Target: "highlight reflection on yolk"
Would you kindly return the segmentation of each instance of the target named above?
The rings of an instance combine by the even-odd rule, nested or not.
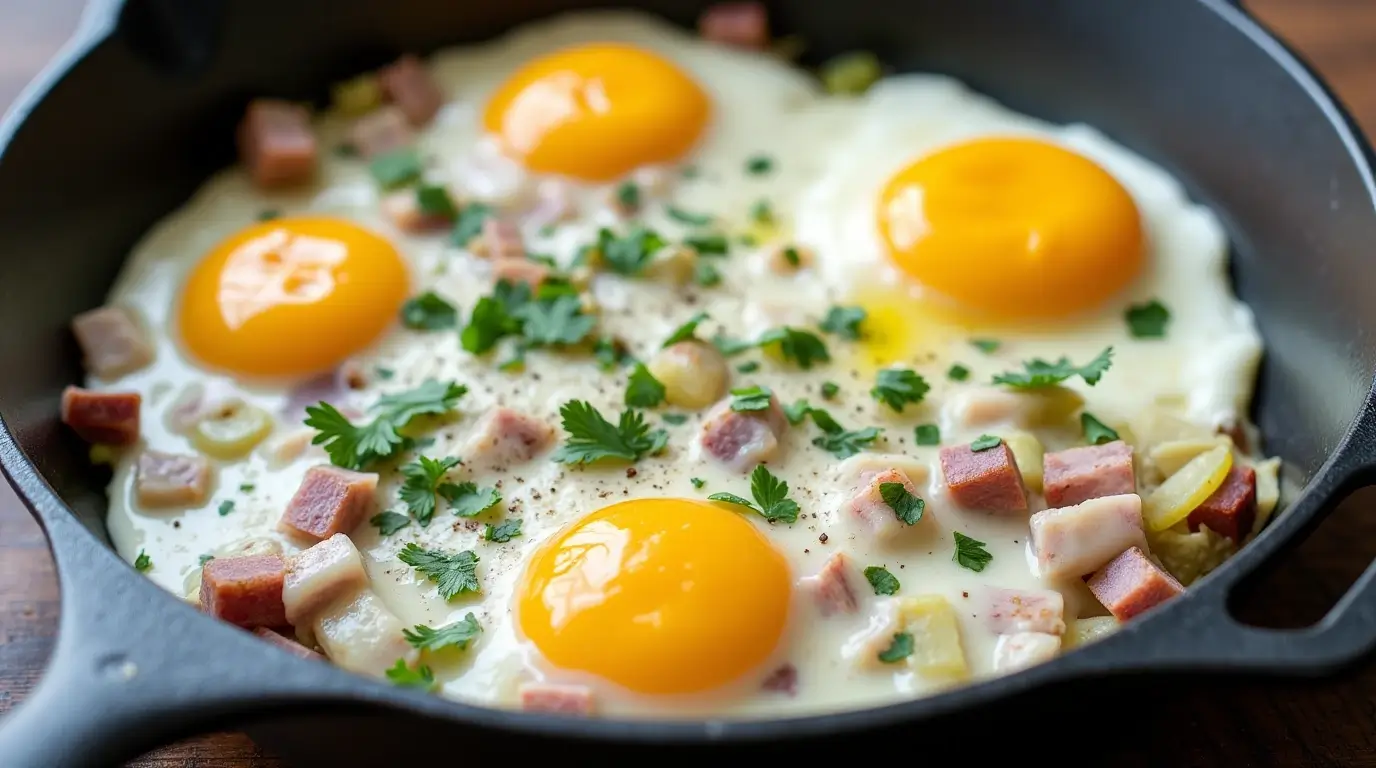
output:
[[[775,649],[787,619],[791,579],[785,559],[753,525],[737,513],[706,502],[665,498],[624,501],[589,515],[543,545],[528,566],[519,594],[518,619],[523,632],[552,664],[565,669],[591,673],[640,693],[668,694],[704,691],[729,683],[762,663]]]
[[[1144,258],[1143,228],[1134,200],[1108,172],[1084,156],[1042,141],[1018,138],[978,139],[953,146],[916,161],[892,177],[882,191],[878,204],[879,227],[894,262],[919,282],[969,308],[1002,317],[1040,318],[1061,316],[1097,306],[1125,285],[1140,271]]]
[[[487,130],[499,137],[506,152],[533,172],[558,174],[589,181],[613,181],[641,166],[676,161],[694,146],[706,126],[712,106],[706,93],[681,68],[650,52],[626,44],[590,44],[558,51],[529,62],[499,87],[487,104],[483,121]]]
[[[386,239],[347,221],[325,217],[297,217],[272,220],[242,230],[213,248],[193,270],[182,292],[179,319],[181,337],[191,353],[206,364],[241,374],[269,376],[308,374],[327,370],[374,341],[395,318],[407,294],[409,281],[405,263]]]

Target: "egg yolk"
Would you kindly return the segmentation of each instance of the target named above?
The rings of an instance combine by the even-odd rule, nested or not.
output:
[[[521,629],[550,663],[562,668],[590,673],[642,694],[671,694],[704,691],[729,683],[764,662],[776,648],[786,623],[790,596],[790,574],[786,561],[761,532],[739,514],[710,503],[683,499],[660,498],[625,501],[590,514],[542,546],[528,566],[519,594],[518,619]]]
[[[408,269],[389,241],[351,222],[327,217],[293,217],[268,221],[245,229],[218,244],[196,265],[184,287],[179,312],[180,334],[190,354],[211,366],[246,375],[273,376],[308,374],[327,370],[373,342],[394,320],[408,292]]]
[[[499,138],[505,152],[533,172],[557,174],[595,182],[615,181],[640,166],[676,161],[694,146],[706,127],[711,109],[709,97],[683,70],[653,53],[628,45],[606,43],[567,48],[528,62],[500,86],[485,107],[484,127]]]
[[[1093,308],[1125,286],[1141,269],[1144,259],[1144,234],[1139,212],[1129,193],[1103,168],[1079,154],[1042,141],[1017,137],[970,140],[926,156],[901,170],[888,181],[878,201],[878,226],[893,261],[917,281],[967,308],[995,316],[1014,318],[1058,317]]]

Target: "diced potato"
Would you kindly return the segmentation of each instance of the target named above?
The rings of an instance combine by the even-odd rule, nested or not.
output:
[[[1225,436],[1217,436],[1209,439],[1172,440],[1154,446],[1147,452],[1152,464],[1160,473],[1161,477],[1169,477],[1175,474],[1186,464],[1200,454],[1219,446],[1231,447],[1231,440]]]
[[[358,116],[371,111],[383,103],[383,94],[377,78],[370,74],[337,83],[331,87],[332,105],[344,115]]]
[[[1013,454],[1019,470],[1027,487],[1036,493],[1041,493],[1043,489],[1043,465],[1044,447],[1036,437],[1028,432],[1016,431],[1003,436],[1006,443]]]
[[[224,460],[237,459],[247,454],[271,432],[273,425],[272,417],[263,410],[250,405],[239,403],[219,413],[206,418],[197,423],[191,435],[191,442],[199,451],[209,456]]]
[[[924,595],[901,599],[899,606],[900,622],[913,637],[914,651],[908,663],[923,675],[944,679],[963,679],[968,677],[969,671],[963,651],[957,618],[954,609],[944,597],[937,595]]]
[[[834,57],[821,66],[819,73],[825,89],[828,93],[836,95],[859,95],[868,90],[882,75],[882,66],[878,58],[872,53],[865,51],[857,51]]]
[[[664,385],[668,403],[676,407],[695,409],[705,407],[720,399],[725,392],[729,375],[727,364],[720,352],[710,345],[695,340],[676,343],[657,352],[648,365],[651,374]]]
[[[644,273],[652,279],[664,281],[676,285],[686,285],[693,277],[698,255],[693,248],[682,245],[669,245],[656,252],[647,266]]]
[[[1259,532],[1266,524],[1278,505],[1280,494],[1280,484],[1279,480],[1280,458],[1274,457],[1255,463],[1254,467],[1256,474],[1256,500],[1257,508],[1255,522],[1253,528],[1253,533]]]
[[[951,412],[952,419],[961,427],[974,429],[987,425],[1009,423],[1025,428],[1069,425],[1072,416],[1083,407],[1084,402],[1081,394],[1066,388],[1054,386],[1026,391],[1011,391],[994,387],[982,387],[963,389],[948,399],[947,407]]]
[[[1066,633],[1063,638],[1063,648],[1068,649],[1083,646],[1101,639],[1117,630],[1120,626],[1118,621],[1112,616],[1103,616],[1078,619],[1071,622]]]
[[[1236,551],[1236,545],[1232,540],[1214,532],[1206,526],[1201,526],[1198,531],[1179,530],[1182,526],[1149,534],[1149,543],[1152,554],[1160,561],[1162,566],[1186,587],[1219,566]]]
[[[1131,443],[1139,450],[1144,452],[1160,443],[1182,440],[1207,440],[1213,436],[1213,430],[1186,420],[1168,410],[1157,407],[1150,407],[1144,409],[1134,416],[1130,423],[1135,442]]]
[[[1143,502],[1143,517],[1149,531],[1163,531],[1183,520],[1215,491],[1220,487],[1232,465],[1232,452],[1228,447],[1218,446],[1195,457],[1150,493]]]

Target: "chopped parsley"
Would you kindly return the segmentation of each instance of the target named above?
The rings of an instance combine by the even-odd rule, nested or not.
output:
[[[385,671],[385,675],[388,680],[399,687],[418,688],[429,691],[435,687],[435,681],[432,670],[427,666],[423,664],[414,669],[408,667],[404,659],[398,659],[395,665]]]
[[[433,459],[420,455],[416,461],[405,464],[399,468],[404,480],[398,495],[401,501],[406,505],[411,516],[423,527],[428,526],[437,510],[437,494],[448,488],[453,488],[453,483],[444,483],[444,475],[459,464],[459,459],[454,457]]]
[[[493,349],[500,340],[509,336],[523,336],[521,347],[562,346],[580,343],[588,337],[596,326],[596,318],[583,313],[581,301],[568,285],[560,283],[542,285],[538,295],[533,295],[529,285],[502,280],[497,283],[491,295],[481,298],[474,307],[469,322],[461,333],[461,343],[464,349],[473,354],[483,354]]]
[[[506,543],[514,538],[522,535],[522,520],[518,518],[503,520],[497,525],[487,524],[484,531],[483,538],[488,541],[499,543]]]
[[[860,307],[831,306],[819,326],[821,330],[848,340],[859,340],[863,334],[861,325],[867,317],[867,311]]]
[[[233,512],[235,507],[235,501],[231,499],[223,500],[218,507],[218,514],[222,517],[226,516]]]
[[[1111,367],[1113,347],[1107,347],[1099,355],[1083,366],[1075,366],[1064,355],[1053,364],[1039,358],[1023,362],[1024,373],[1007,372],[993,376],[993,383],[1026,389],[1052,386],[1078,375],[1090,386],[1096,385],[1104,373]]]
[[[789,327],[782,327],[766,331],[757,342],[759,346],[777,345],[778,352],[786,360],[794,362],[802,369],[808,370],[815,364],[829,362],[831,358],[825,345],[819,337],[809,332]]]
[[[409,329],[430,331],[452,329],[458,325],[458,312],[454,306],[434,292],[428,291],[409,299],[401,307],[401,317],[403,325]]]
[[[762,198],[754,203],[751,208],[749,214],[750,219],[755,223],[763,225],[769,225],[775,223],[774,214],[770,202],[766,199]]]
[[[474,482],[463,482],[456,485],[448,484],[440,486],[439,493],[446,498],[454,515],[466,518],[474,517],[492,508],[501,503],[502,497],[495,488],[479,488]]]
[[[769,156],[760,154],[752,156],[745,161],[745,171],[751,175],[762,175],[770,173],[774,167],[774,161]]]
[[[374,373],[379,380],[389,380],[393,378],[395,374],[394,369],[379,366],[374,368]]]
[[[801,255],[795,246],[785,246],[781,252],[781,256],[790,267],[796,268],[801,265]]]
[[[215,555],[207,553],[199,556],[198,559],[198,563],[202,568],[209,562],[215,560]]]
[[[719,334],[712,338],[711,342],[725,357],[731,357],[742,353],[756,347],[756,343],[751,341],[732,339],[723,335]]]
[[[492,295],[480,298],[473,308],[469,321],[460,334],[462,348],[473,354],[482,354],[488,352],[504,337],[519,334],[522,330],[522,322],[517,314],[520,308],[532,298],[529,286],[523,283],[514,283],[502,279],[496,283]]]
[[[698,261],[694,266],[694,274],[693,279],[695,284],[702,287],[713,287],[719,284],[722,279],[720,271],[713,264],[703,261]]]
[[[624,404],[631,407],[652,408],[657,406],[664,402],[666,394],[666,388],[664,384],[657,380],[643,363],[637,363],[630,376],[624,398]]]
[[[416,187],[416,201],[419,212],[425,216],[452,220],[458,216],[458,210],[447,189],[441,185],[421,184]]]
[[[1000,341],[992,339],[971,339],[969,343],[975,348],[986,354],[991,354],[997,351],[1001,345]]]
[[[261,222],[273,220],[279,218],[281,214],[277,209],[264,209],[257,214],[256,219]]]
[[[634,361],[624,343],[618,339],[610,337],[602,337],[595,342],[593,349],[593,353],[602,371],[611,371]]]
[[[475,237],[481,233],[485,222],[496,213],[489,205],[481,203],[473,203],[466,206],[459,212],[451,234],[451,242],[459,246],[466,246]]]
[[[824,435],[813,439],[812,444],[829,452],[838,459],[844,459],[856,455],[864,450],[881,436],[882,430],[875,427],[868,427],[858,430],[844,430],[822,410],[811,409],[810,413],[814,422],[824,431]],[[819,418],[819,414],[826,417],[825,423]]]
[[[369,164],[369,170],[376,183],[385,190],[397,189],[417,181],[422,173],[422,166],[419,154],[412,148],[403,148],[381,154],[373,158]]]
[[[381,536],[389,536],[409,525],[411,521],[410,517],[391,511],[384,511],[369,518],[369,523],[378,529]]]
[[[423,625],[416,625],[411,630],[403,629],[402,633],[406,641],[415,648],[433,652],[453,646],[464,651],[478,636],[482,630],[474,614],[470,611],[463,619],[443,627],[436,629]]]
[[[882,595],[886,596],[896,594],[900,588],[900,582],[893,574],[883,567],[877,566],[867,566],[863,572],[865,577],[872,587],[876,595]]]
[[[736,371],[743,374],[755,373],[761,367],[759,362],[751,360],[741,364],[736,367]]]
[[[554,461],[567,464],[588,464],[604,459],[612,458],[633,462],[645,455],[660,452],[667,441],[667,434],[663,429],[651,431],[640,413],[630,409],[623,411],[616,426],[606,420],[595,408],[585,401],[571,400],[560,407],[563,428],[570,436],[552,457]]]
[[[152,569],[153,564],[151,559],[144,550],[140,550],[133,563],[133,567],[140,573],[144,573]]]
[[[1085,440],[1092,446],[1119,440],[1120,436],[1117,432],[1100,421],[1088,412],[1082,412],[1080,420]]]
[[[841,388],[836,383],[829,381],[821,383],[820,388],[820,393],[822,398],[826,400],[833,400],[838,394]]]
[[[687,414],[673,413],[667,413],[660,416],[665,423],[675,426],[686,424],[688,418]]]
[[[921,520],[925,509],[925,501],[909,491],[902,482],[882,482],[879,488],[881,497],[885,504],[894,512],[897,519],[909,526],[913,525]]]
[[[768,410],[772,399],[772,392],[769,388],[756,385],[751,387],[734,389],[730,390],[730,409],[737,412],[756,412]]]
[[[577,344],[589,336],[596,325],[596,318],[583,313],[582,302],[576,295],[563,294],[550,299],[539,300],[525,305],[516,313],[523,321],[522,332],[528,344],[534,346],[559,346]]]
[[[941,437],[939,425],[932,423],[918,425],[915,429],[915,441],[918,446],[935,446],[940,445]]]
[[[964,381],[968,379],[970,375],[970,370],[963,365],[956,363],[949,368],[947,374],[948,378],[955,381]]]
[[[723,256],[729,254],[729,243],[725,235],[719,234],[689,236],[683,240],[684,244],[694,249],[699,255],[708,256]]]
[[[661,346],[662,349],[683,341],[695,340],[695,336],[698,326],[703,322],[709,318],[706,312],[699,312],[693,316],[687,321],[674,330]]]
[[[400,561],[415,568],[430,581],[437,584],[439,593],[446,601],[459,594],[480,592],[480,587],[476,571],[479,558],[474,552],[468,550],[453,554],[439,550],[424,550],[411,541],[397,554]]]
[[[957,531],[953,532],[955,544],[955,552],[952,559],[963,567],[976,572],[981,572],[992,559],[992,555],[984,549],[985,543],[967,536]]]
[[[875,385],[869,392],[875,400],[887,405],[896,412],[901,413],[906,405],[920,403],[931,388],[923,377],[910,369],[895,369],[889,368],[878,371]]]
[[[245,483],[239,485],[239,491],[242,493],[252,493],[257,487],[253,484]]]
[[[332,464],[356,471],[376,461],[391,457],[407,443],[400,433],[416,416],[447,413],[455,407],[459,398],[467,391],[466,387],[450,382],[428,380],[416,388],[398,393],[382,396],[371,409],[378,415],[367,425],[354,425],[333,406],[323,401],[313,406],[307,406],[305,425],[318,431],[311,444],[323,444]]]
[[[878,659],[883,663],[890,664],[899,662],[914,654],[914,639],[912,634],[907,632],[899,632],[893,635],[889,647],[878,653]]]
[[[982,434],[971,443],[969,447],[972,452],[980,452],[994,448],[998,446],[1003,442],[1000,437],[986,434]]]
[[[616,188],[616,198],[617,202],[624,210],[633,212],[639,209],[641,204],[641,191],[639,185],[632,181],[628,180],[623,182]]]
[[[801,423],[811,414],[812,408],[809,402],[804,399],[800,399],[789,405],[787,404],[783,406],[784,413],[789,424],[795,426]]]
[[[1130,335],[1135,338],[1163,338],[1166,334],[1166,329],[1171,317],[1169,310],[1157,300],[1153,299],[1143,304],[1130,306],[1125,313],[1125,319],[1129,327]]]
[[[701,478],[695,477],[689,479],[695,489],[701,489],[706,485],[706,481]]]
[[[666,207],[666,214],[672,219],[680,223],[693,227],[707,226],[712,223],[713,219],[712,215],[694,213],[671,205]]]
[[[773,475],[762,463],[756,467],[751,476],[751,491],[754,503],[739,496],[723,492],[710,495],[709,500],[725,502],[748,508],[757,512],[770,522],[783,522],[791,524],[796,522],[799,512],[799,505],[794,501],[787,498],[789,488],[787,483]]]
[[[635,226],[623,236],[617,236],[612,230],[605,228],[600,229],[595,247],[600,254],[603,262],[613,271],[625,275],[636,275],[647,266],[655,252],[665,246],[667,242],[654,231],[642,226]]]

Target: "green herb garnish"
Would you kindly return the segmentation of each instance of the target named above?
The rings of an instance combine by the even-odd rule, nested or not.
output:
[[[760,369],[760,362],[751,360],[741,364],[736,367],[737,372],[744,374],[754,373]]]
[[[969,343],[978,350],[986,354],[991,354],[997,351],[1001,345],[1000,341],[992,339],[971,339]]]
[[[140,573],[144,573],[152,569],[153,564],[151,559],[144,550],[140,550],[133,563],[133,567]]]
[[[518,536],[522,535],[522,519],[512,518],[501,522],[495,525],[487,524],[484,531],[484,539],[497,543],[505,543]]]
[[[948,370],[947,374],[950,379],[954,381],[964,381],[968,379],[970,375],[970,369],[958,363],[952,365]]]
[[[672,219],[688,226],[694,227],[707,226],[711,224],[713,220],[712,215],[693,213],[671,205],[666,207],[666,214]]]
[[[918,446],[935,446],[940,445],[941,439],[939,426],[935,424],[930,423],[919,425],[915,429],[915,441]]]
[[[604,263],[612,270],[623,275],[635,275],[641,272],[648,264],[655,253],[667,244],[656,232],[642,226],[636,226],[619,238],[611,229],[604,228],[599,231],[596,246]]]
[[[762,334],[757,343],[760,346],[777,345],[778,351],[785,360],[794,361],[801,369],[808,370],[815,364],[829,362],[831,358],[825,345],[819,337],[809,332],[787,327],[782,327],[769,330]]]
[[[439,593],[446,601],[459,594],[480,592],[476,570],[479,559],[475,553],[467,550],[457,553],[423,549],[412,542],[405,545],[398,555],[400,561],[415,568],[430,581],[437,584]]]
[[[894,512],[897,519],[909,526],[913,525],[921,520],[925,509],[925,501],[909,491],[903,483],[897,482],[885,482],[880,484],[880,495],[885,504]]]
[[[661,419],[666,423],[675,426],[686,424],[688,418],[687,414],[673,413],[666,413],[661,416]]]
[[[860,307],[831,306],[819,326],[821,330],[848,340],[859,340],[863,335],[861,325],[867,316],[867,311]]]
[[[415,648],[432,652],[438,651],[450,647],[465,651],[481,632],[481,627],[473,613],[469,611],[463,619],[443,627],[436,629],[423,625],[416,625],[411,630],[403,629],[402,633],[406,641]]]
[[[563,294],[552,299],[535,301],[520,308],[517,316],[523,321],[522,332],[529,346],[565,346],[579,343],[591,334],[596,325],[596,318],[583,313],[581,300],[573,295]]]
[[[501,503],[502,497],[495,488],[481,488],[472,482],[464,482],[457,484],[448,484],[440,486],[439,491],[449,502],[452,514],[466,518],[474,517],[492,508]]]
[[[730,406],[731,410],[738,412],[756,412],[768,410],[772,401],[772,392],[769,388],[760,386],[753,386],[746,388],[731,389],[729,394],[731,395]]]
[[[1129,327],[1130,335],[1135,338],[1163,338],[1166,334],[1166,329],[1171,317],[1169,310],[1157,300],[1153,299],[1143,304],[1130,306],[1125,313],[1125,319]]]
[[[641,202],[641,191],[639,186],[633,181],[628,180],[623,182],[616,188],[616,198],[618,203],[624,210],[633,212],[639,209]]]
[[[1100,421],[1088,412],[1082,412],[1080,420],[1085,440],[1091,445],[1098,445],[1118,440],[1120,436],[1117,432]]]
[[[757,512],[770,522],[783,522],[791,524],[796,522],[799,512],[799,505],[788,497],[788,484],[775,476],[763,465],[757,465],[751,476],[751,492],[755,503],[738,496],[728,493],[716,493],[709,496],[709,500],[725,502],[748,508]]]
[[[840,390],[840,386],[833,382],[828,381],[822,383],[820,387],[820,393],[822,398],[826,400],[831,400],[836,397]]]
[[[406,505],[411,516],[423,527],[431,522],[437,507],[437,496],[442,486],[453,486],[444,482],[445,474],[459,464],[459,458],[450,457],[439,459],[432,459],[422,455],[415,461],[400,466],[400,472],[404,479],[399,495],[400,500]]]
[[[404,659],[398,659],[396,663],[392,668],[385,670],[385,675],[388,680],[399,687],[418,688],[429,691],[435,687],[435,681],[432,670],[427,665],[420,665],[414,669],[408,667]]]
[[[569,439],[554,453],[553,460],[567,464],[588,464],[608,458],[634,462],[646,454],[653,454],[663,449],[668,435],[664,430],[650,430],[641,413],[628,409],[623,412],[617,425],[611,424],[587,401],[573,400],[564,404],[560,410],[563,428],[569,435]]]
[[[419,155],[414,149],[402,148],[381,154],[373,158],[369,164],[369,170],[376,183],[385,190],[390,190],[405,186],[419,180],[423,171]]]
[[[693,316],[687,321],[674,330],[668,338],[662,343],[661,348],[666,348],[681,341],[696,340],[695,336],[698,326],[704,321],[708,319],[708,315],[704,312],[699,312]]]
[[[768,225],[774,223],[774,214],[770,202],[766,199],[760,199],[754,203],[750,209],[749,214],[750,219],[757,224]]]
[[[898,579],[885,568],[878,566],[867,566],[863,572],[865,577],[872,587],[876,595],[895,595],[899,590],[901,585]]]
[[[980,452],[997,447],[1003,442],[1000,437],[986,434],[982,434],[969,445],[972,452]]]
[[[877,57],[872,53],[865,51],[857,51],[839,55],[825,62],[818,71],[826,92],[836,95],[861,95],[882,77],[882,67]]]
[[[404,528],[410,524],[411,518],[393,511],[384,511],[369,518],[369,523],[378,529],[381,536],[389,536]]]
[[[695,489],[701,489],[706,485],[706,481],[701,478],[695,477],[689,479]]]
[[[959,532],[954,532],[955,552],[952,559],[960,565],[975,572],[981,572],[992,559],[992,555],[984,549],[985,543],[974,539]]]
[[[1104,373],[1111,367],[1112,347],[1108,347],[1092,360],[1083,366],[1074,366],[1067,357],[1062,357],[1053,364],[1041,359],[1034,359],[1023,363],[1024,373],[1007,372],[993,376],[993,383],[1005,385],[1023,389],[1040,388],[1058,384],[1074,376],[1079,376],[1090,386],[1096,385]]]
[[[703,261],[697,261],[694,266],[694,273],[693,280],[696,285],[703,287],[713,287],[721,283],[722,277],[720,272],[713,264]]]
[[[401,309],[401,317],[404,327],[415,330],[444,330],[456,327],[458,322],[458,312],[454,306],[434,292],[428,291],[405,301]]]
[[[769,156],[763,155],[754,155],[746,160],[745,167],[745,171],[751,175],[762,175],[770,173],[774,167],[774,161]]]
[[[723,256],[729,254],[729,242],[723,234],[708,234],[687,237],[683,240],[684,244],[694,249],[700,256]]]
[[[876,384],[869,392],[875,400],[887,405],[896,412],[901,413],[907,404],[920,403],[931,388],[923,377],[910,369],[891,369],[879,370],[876,380]]]
[[[223,500],[218,507],[218,514],[222,517],[226,516],[233,512],[235,507],[235,501],[231,499]]]
[[[406,442],[400,433],[416,416],[446,413],[454,409],[458,400],[468,389],[452,382],[429,380],[414,389],[381,397],[372,409],[378,415],[367,425],[355,425],[329,403],[323,402],[307,407],[305,424],[318,432],[311,444],[323,444],[332,464],[349,469],[360,469],[374,462],[389,458],[399,451]]]
[[[458,215],[451,233],[451,240],[455,245],[466,247],[472,239],[480,234],[487,219],[495,215],[495,211],[488,205],[481,203],[472,203],[462,208]]]
[[[889,647],[878,653],[878,659],[883,663],[890,664],[899,662],[911,656],[914,651],[914,638],[909,632],[899,632],[894,634]]]
[[[419,184],[416,189],[416,201],[419,212],[424,216],[451,220],[457,217],[459,212],[447,189],[441,185]]]
[[[624,398],[624,404],[631,407],[648,408],[653,408],[664,402],[667,391],[665,385],[658,381],[643,363],[638,363],[633,370],[628,380],[628,384]]]

